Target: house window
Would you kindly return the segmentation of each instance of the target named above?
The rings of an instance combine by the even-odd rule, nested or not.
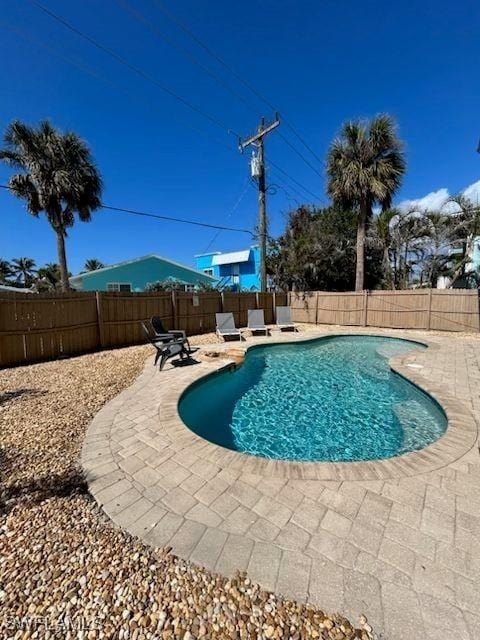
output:
[[[184,287],[185,291],[188,292],[194,292],[195,290],[195,284],[185,284]]]
[[[110,292],[131,292],[131,284],[129,283],[107,283],[107,291]]]
[[[239,284],[240,280],[240,265],[235,263],[236,264],[232,264],[231,272],[232,274],[232,280],[233,284]]]
[[[213,269],[211,268],[206,268],[208,269],[203,269],[203,272],[207,275],[213,276]]]

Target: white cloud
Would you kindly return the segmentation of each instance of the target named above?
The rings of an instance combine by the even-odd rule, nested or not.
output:
[[[398,204],[398,208],[404,211],[415,209],[424,210],[437,210],[443,207],[445,211],[449,211],[454,212],[459,208],[452,204],[444,206],[446,202],[451,195],[447,188],[442,188],[420,198],[411,200],[404,200]],[[475,204],[480,203],[480,180],[465,188],[461,193]]]
[[[463,194],[470,200],[475,204],[480,203],[480,180],[467,187],[464,191]]]

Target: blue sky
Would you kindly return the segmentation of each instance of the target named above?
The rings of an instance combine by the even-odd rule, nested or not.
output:
[[[480,179],[480,155],[475,152],[480,133],[478,72],[480,60],[480,6],[477,0],[392,2],[340,0],[248,0],[244,2],[165,0],[167,6],[241,75],[258,88],[296,128],[323,161],[329,144],[344,120],[387,112],[395,116],[406,144],[408,171],[397,200],[415,199],[442,188],[455,193]],[[254,228],[257,209],[255,189],[248,183],[248,156],[237,152],[235,138],[55,22],[27,0],[2,3],[0,30],[1,131],[15,117],[33,124],[46,117],[60,128],[76,130],[90,145],[105,181],[105,203],[218,224]],[[253,130],[261,115],[272,116],[271,111],[173,24],[153,0],[129,0],[155,27],[183,46],[253,105],[247,106],[140,23],[121,6],[122,0],[84,0],[80,3],[42,0],[46,6],[233,130],[245,134]],[[213,231],[99,210],[91,224],[80,223],[70,232],[67,247],[71,272],[78,272],[87,257],[95,257],[109,263],[153,252],[190,264],[194,254],[205,250],[215,236]],[[0,257],[31,256],[40,264],[56,260],[55,237],[46,220],[32,218],[10,194],[0,189]],[[274,132],[267,141],[267,157],[325,202],[325,183]],[[313,200],[288,178],[269,172],[269,183],[283,185],[268,197],[271,234],[280,233],[288,209],[296,200]],[[249,245],[249,235],[222,232],[210,249],[227,250]],[[10,29],[15,29],[92,71],[102,79],[79,70]],[[324,167],[297,140],[284,123],[280,130],[323,175]],[[10,170],[1,166],[0,183],[5,184]]]

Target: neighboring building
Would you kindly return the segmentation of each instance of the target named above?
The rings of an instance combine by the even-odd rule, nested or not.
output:
[[[148,285],[158,282],[166,282],[173,281],[182,283],[186,290],[192,290],[200,284],[208,283],[214,286],[219,282],[215,277],[155,254],[145,256],[115,264],[92,271],[81,273],[70,278],[70,284],[75,289],[85,291],[129,291],[138,292],[145,291]]]
[[[3,284],[0,284],[0,292],[2,291],[16,293],[34,293],[31,289],[19,287],[16,287]]]
[[[480,236],[476,236],[468,240],[467,247],[467,256],[469,260],[465,266],[465,276],[461,276],[452,286],[460,288],[468,287],[468,275],[480,271]],[[442,289],[449,288],[451,280],[448,276],[440,276],[437,281],[437,288]],[[458,245],[450,248],[449,253],[451,257],[462,255],[464,248]],[[449,267],[454,267],[454,262],[452,261],[449,265]]]
[[[219,278],[219,288],[223,289],[228,288],[235,290],[260,291],[260,279],[259,275],[260,265],[260,254],[258,246],[253,246],[248,249],[229,253],[215,252],[204,254],[195,255],[196,265],[197,269],[207,275]]]

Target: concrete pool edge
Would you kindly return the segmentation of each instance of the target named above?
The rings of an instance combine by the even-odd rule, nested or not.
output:
[[[448,419],[448,425],[445,432],[438,440],[421,450],[382,460],[351,462],[299,462],[265,459],[226,449],[207,441],[193,433],[183,422],[178,413],[178,402],[188,387],[205,376],[232,365],[234,361],[228,358],[211,362],[203,362],[198,365],[159,373],[148,361],[143,372],[134,384],[105,406],[92,421],[86,437],[81,461],[87,474],[93,471],[89,457],[95,449],[101,448],[104,455],[100,458],[103,465],[115,465],[115,456],[105,448],[115,425],[122,422],[118,415],[118,408],[128,403],[138,406],[143,386],[155,378],[160,386],[156,400],[155,423],[152,430],[164,440],[167,449],[177,457],[201,459],[221,469],[232,469],[270,478],[276,478],[331,481],[378,480],[407,477],[439,469],[457,460],[470,450],[477,438],[477,425],[469,409],[461,402],[430,381],[418,371],[408,367],[418,350],[412,350],[406,353],[389,359],[391,369],[428,394],[441,406]],[[281,334],[280,339],[268,337],[234,347],[236,351],[242,350],[246,353],[248,349],[267,344],[277,344],[309,341],[324,337],[343,336],[344,332],[331,334],[313,332],[309,335]],[[390,337],[399,338],[398,334],[348,332],[348,335]],[[132,455],[136,455],[143,442],[130,433]],[[427,352],[433,352],[442,347],[433,342],[424,339],[416,341],[428,347]],[[230,346],[219,345],[225,353]],[[128,410],[123,414],[128,421]],[[96,456],[95,463],[100,462]]]
[[[217,463],[210,461],[201,446],[190,449],[186,440],[175,449],[163,426],[170,417],[164,404],[172,385],[186,386],[193,369],[197,369],[194,378],[231,364],[227,357],[190,367],[166,370],[160,374],[152,365],[153,355],[136,381],[97,413],[86,437],[81,459],[91,495],[113,523],[153,547],[169,547],[179,557],[228,577],[238,570],[247,571],[250,579],[282,597],[309,602],[327,611],[340,611],[352,620],[364,613],[377,631],[392,640],[423,635],[432,625],[432,602],[436,602],[435,618],[443,630],[445,608],[455,613],[455,625],[466,639],[475,637],[466,632],[461,612],[478,611],[472,598],[464,605],[465,589],[472,593],[479,582],[473,573],[468,579],[459,574],[454,584],[454,608],[451,591],[444,588],[445,562],[460,553],[473,568],[480,557],[480,550],[468,536],[469,514],[477,503],[480,480],[480,464],[477,447],[432,472],[428,465],[417,474],[397,475],[394,479],[338,481],[292,479],[254,475],[243,469],[233,470],[224,461],[219,446]],[[451,395],[440,393],[438,399],[448,397],[471,417],[479,418],[476,389],[479,378],[480,340],[419,332],[419,341],[432,346],[402,363],[408,378],[418,377],[418,384],[426,390],[422,374],[431,377],[430,388],[447,387]],[[417,339],[412,333],[379,330],[378,334]],[[207,345],[205,350],[222,350],[222,345]],[[409,367],[420,362],[424,370]],[[432,589],[436,599],[426,598]],[[453,570],[464,572],[463,564]]]
[[[172,394],[159,409],[160,418],[167,416],[164,427],[170,439],[185,438],[184,430],[193,436],[192,450],[201,449],[203,457],[222,467],[236,469],[257,475],[290,479],[343,481],[362,480],[379,480],[406,477],[435,470],[456,461],[471,449],[477,438],[477,425],[470,412],[455,398],[444,392],[438,385],[434,385],[407,366],[417,350],[413,349],[407,353],[388,358],[389,365],[394,372],[400,375],[429,395],[441,408],[447,416],[448,424],[446,431],[439,439],[422,449],[390,458],[368,461],[342,462],[302,462],[268,459],[230,450],[210,442],[192,432],[178,415],[178,404],[189,387],[209,375],[213,375],[233,363],[227,363],[221,367],[194,377],[190,383]],[[235,352],[243,351],[245,355],[251,349],[267,345],[284,344],[288,342],[309,342],[324,338],[351,336],[391,337],[417,343],[433,351],[440,347],[433,342],[371,332],[357,333],[353,332],[339,333],[317,334],[306,337],[296,335],[287,341],[283,333],[280,340],[270,337],[258,339],[253,343],[242,344],[234,348]]]
[[[263,340],[254,344],[244,345],[225,350],[228,356],[234,354],[235,363],[216,370],[197,378],[181,392],[178,400],[177,409],[180,418],[187,428],[199,437],[214,445],[227,450],[259,458],[271,459],[271,456],[253,453],[232,447],[215,438],[215,432],[211,437],[203,432],[205,428],[196,424],[194,417],[190,420],[182,408],[182,403],[190,392],[201,389],[204,382],[221,379],[245,364],[252,353],[262,349],[267,353],[271,348],[288,346],[294,348],[295,344],[309,344],[331,342],[339,339],[362,338],[379,338],[383,340],[394,340],[405,343],[410,347],[408,352],[398,354],[400,357],[411,353],[418,347],[429,348],[428,342],[418,340],[368,333],[356,334],[330,333],[325,335],[302,339],[287,343],[283,340]],[[412,387],[432,405],[441,415],[444,422],[444,430],[438,437],[427,444],[411,450],[412,452],[423,450],[430,444],[434,443],[443,436],[448,424],[448,418],[442,405],[435,397],[392,366],[392,360],[398,356],[383,357],[390,371],[398,378],[408,385]],[[392,456],[381,456],[377,458],[360,458],[356,460],[329,460],[301,459],[295,460],[278,456],[272,459],[287,462],[296,462],[301,464],[312,463],[317,464],[321,462],[328,463],[347,463],[390,459],[395,458],[410,452],[406,451]],[[203,401],[199,396],[197,400],[201,405]],[[194,409],[190,407],[190,414],[194,413]],[[419,366],[410,364],[406,366]]]

